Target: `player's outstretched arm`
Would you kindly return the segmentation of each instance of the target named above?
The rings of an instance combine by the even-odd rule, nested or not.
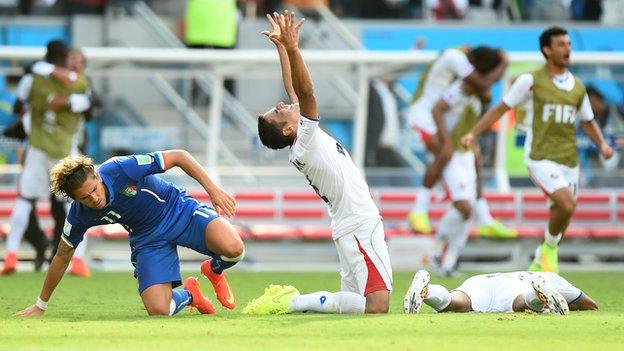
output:
[[[218,213],[223,214],[228,217],[234,216],[236,211],[236,206],[235,199],[229,194],[214,183],[205,170],[193,156],[187,150],[168,150],[162,152],[166,164],[164,165],[165,171],[174,167],[179,167],[187,174],[199,182],[209,195],[214,208]]]
[[[313,84],[311,75],[302,57],[299,47],[299,33],[305,19],[302,19],[295,23],[295,14],[286,10],[284,14],[280,14],[278,22],[281,32],[280,41],[284,46],[288,55],[290,64],[293,87],[299,101],[300,110],[301,114],[307,117],[315,119],[318,117],[316,100],[314,94]]]
[[[298,99],[293,87],[290,64],[286,50],[284,46],[279,40],[281,33],[278,23],[280,15],[276,12],[274,12],[272,17],[269,13],[266,16],[272,27],[272,31],[262,31],[261,34],[267,36],[275,45],[278,52],[282,74],[282,78],[285,90],[289,98],[291,103],[299,103]]]
[[[487,111],[479,121],[468,134],[464,135],[460,140],[460,142],[464,147],[468,147],[473,143],[480,133],[490,128],[503,114],[509,110],[509,108],[504,102],[500,102],[499,104]]]
[[[17,313],[16,316],[20,316],[24,317],[42,315],[46,310],[48,301],[51,297],[54,290],[61,280],[69,264],[74,253],[74,248],[69,245],[63,240],[61,240],[56,253],[51,263],[45,278],[44,283],[36,304],[32,305]]]
[[[593,143],[598,147],[602,155],[606,160],[613,156],[613,150],[606,142],[598,125],[594,120],[586,122],[581,122],[581,127]]]

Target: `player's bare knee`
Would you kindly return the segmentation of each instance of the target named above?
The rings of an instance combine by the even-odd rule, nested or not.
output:
[[[168,304],[151,304],[145,306],[148,314],[150,316],[158,316],[169,315],[170,313],[170,305]]]
[[[226,245],[221,254],[222,255],[229,258],[239,258],[239,260],[242,260],[243,256],[244,256],[245,250],[243,242],[239,239],[240,240],[233,240],[230,244]]]
[[[572,199],[568,199],[570,200],[563,201],[560,205],[561,210],[567,215],[571,217],[574,212],[576,207],[576,202]]]
[[[472,214],[472,208],[471,204],[467,201],[457,201],[452,205],[459,211],[462,216],[464,220],[466,220],[470,218]]]
[[[382,302],[384,301],[380,301],[368,302],[367,300],[365,311],[367,313],[377,314],[378,313],[387,313],[389,310],[389,305],[388,301]]]
[[[378,292],[372,293],[366,296],[366,300],[365,313],[387,313],[389,310],[389,291],[380,291]]]

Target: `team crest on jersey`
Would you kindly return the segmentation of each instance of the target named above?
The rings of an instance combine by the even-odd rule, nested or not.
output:
[[[122,194],[127,197],[131,197],[136,195],[137,193],[137,186],[134,184],[129,184],[122,192]]]

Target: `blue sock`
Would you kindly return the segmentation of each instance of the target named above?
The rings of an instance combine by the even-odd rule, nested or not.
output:
[[[177,289],[172,291],[172,297],[169,316],[176,314],[192,302],[192,297],[190,293],[186,290],[182,289]]]
[[[241,260],[243,255],[235,258],[228,258],[223,256],[217,255],[213,255],[211,262],[211,268],[214,273],[220,274],[226,269],[230,268],[236,264]]]

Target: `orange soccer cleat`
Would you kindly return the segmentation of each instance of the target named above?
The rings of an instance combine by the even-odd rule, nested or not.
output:
[[[236,305],[236,301],[227,281],[225,272],[219,274],[214,272],[211,267],[211,258],[202,263],[201,267],[201,271],[204,276],[209,279],[213,286],[217,299],[221,303],[223,307],[230,309],[234,309]]]
[[[192,297],[192,302],[189,306],[194,307],[201,313],[204,314],[215,314],[216,310],[212,302],[201,293],[199,282],[197,278],[193,277],[190,277],[185,280],[183,285],[184,289],[190,293]]]
[[[13,252],[8,252],[5,257],[4,260],[4,266],[2,270],[0,271],[0,275],[7,275],[11,274],[15,272],[17,267],[17,257],[15,253]]]
[[[69,272],[72,275],[80,277],[89,277],[91,276],[91,272],[86,263],[85,260],[77,257],[73,257],[71,261]]]

